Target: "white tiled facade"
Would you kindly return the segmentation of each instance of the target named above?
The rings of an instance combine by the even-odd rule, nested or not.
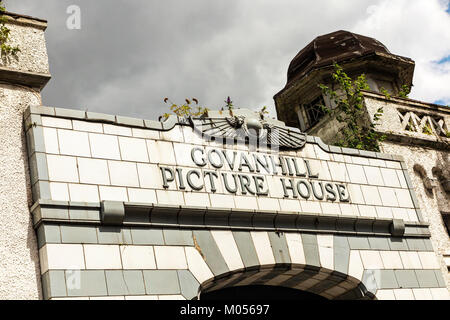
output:
[[[157,140],[160,136],[152,130],[123,128],[111,125],[43,116],[45,146],[51,182],[73,184],[69,189],[69,201],[82,201],[79,189],[73,187],[74,183],[90,185],[97,189],[100,200],[109,200],[115,197],[124,201],[130,201],[129,193],[136,199],[136,189],[154,190],[157,198],[146,202],[174,203],[184,205],[223,207],[226,203],[228,207],[257,210],[277,210],[297,212],[321,213],[335,215],[357,215],[384,218],[391,218],[390,211],[394,208],[413,209],[415,205],[411,201],[401,168],[397,162],[374,159],[370,161],[362,157],[346,156],[323,159],[318,168],[322,181],[342,182],[347,186],[351,199],[351,203],[340,203],[340,208],[345,207],[344,212],[330,202],[326,202],[298,199],[285,199],[278,180],[284,176],[265,175],[270,191],[269,197],[243,196],[239,184],[237,196],[226,191],[221,180],[216,180],[216,193],[212,192],[208,178],[200,176],[200,182],[207,187],[195,192],[182,192],[179,188],[178,176],[167,190],[178,191],[169,193],[162,186],[160,167],[180,168],[184,170],[214,170],[209,163],[205,168],[200,168],[193,163],[190,153],[196,142],[200,148],[204,144],[202,140],[191,139],[192,134],[186,134],[187,130],[172,129],[171,134],[162,135],[164,140]],[[307,146],[295,155],[311,161],[311,167],[315,167],[316,152],[310,153]],[[64,194],[52,187],[52,200],[66,199]],[[417,216],[413,213],[408,216],[406,220],[417,221]],[[84,201],[95,201],[95,196],[90,195]],[[358,210],[357,205],[365,206],[363,210]],[[115,186],[123,189],[105,188]],[[188,185],[185,191],[192,191]],[[228,171],[215,170],[219,173]],[[234,200],[231,205],[230,195]],[[244,167],[243,172],[249,171]]]
[[[195,246],[169,246],[86,244],[47,244],[40,249],[41,265],[41,272],[65,270],[145,270],[167,270],[185,270],[191,273],[199,284],[211,281],[214,277],[210,258],[199,248]],[[324,293],[324,296],[345,292],[349,288],[354,288],[358,280],[363,280],[363,273],[372,270],[376,272],[383,270],[436,270],[440,269],[433,252],[357,250],[351,250],[349,254],[348,279],[354,282],[343,282]],[[329,235],[317,235],[317,241],[321,272],[311,278],[303,280],[296,286],[305,290],[313,287],[327,278],[336,265],[333,259],[338,248],[334,247],[333,236]],[[212,245],[216,245],[229,270],[244,270],[244,262],[245,258],[235,242],[235,235],[230,231],[212,231]],[[449,299],[447,288],[424,288],[392,289],[379,289],[376,293],[376,298],[381,300],[428,299]],[[260,265],[272,265],[276,262],[273,253],[272,244],[266,232],[251,232],[251,244],[255,249]],[[305,252],[307,244],[303,243],[301,235],[296,233],[286,233],[286,242],[290,259],[298,267],[306,265]],[[301,268],[284,271],[277,276],[271,278],[270,283],[283,282],[302,272]],[[271,272],[269,268],[266,272],[247,278],[242,278],[242,284],[261,278]],[[144,299],[144,296],[125,295],[125,299]],[[114,295],[107,298],[124,298]],[[153,297],[145,295],[147,299]]]
[[[144,226],[137,230],[135,226],[109,231],[99,227],[86,233],[85,241],[63,229],[63,222],[54,226],[47,226],[49,234],[40,250],[42,274],[55,282],[54,278],[65,274],[67,298],[94,299],[190,299],[197,295],[200,285],[215,289],[236,285],[260,284],[277,285],[298,279],[291,287],[309,291],[319,290],[334,272],[347,276],[319,293],[324,297],[330,299],[351,294],[362,284],[369,289],[373,298],[383,300],[424,299],[447,299],[448,295],[439,280],[439,264],[433,251],[418,244],[404,242],[398,249],[386,239],[371,239],[356,235],[341,236],[331,233],[276,232],[259,230],[247,231],[231,230],[161,229]],[[236,179],[237,194],[229,193],[220,175],[236,173],[224,159],[222,170],[213,166],[221,161],[211,149],[221,150],[222,146],[199,138],[190,128],[177,126],[167,132],[94,122],[54,118],[43,115],[43,136],[49,181],[50,200],[80,203],[98,203],[102,201],[119,201],[127,203],[244,210],[255,213],[259,211],[297,215],[357,217],[365,219],[400,219],[413,225],[420,222],[400,162],[325,152],[317,145],[308,144],[298,151],[281,152],[283,156],[307,160],[313,173],[319,173],[318,181],[343,184],[350,201],[332,201],[285,197],[279,180],[292,178],[281,174],[269,174],[262,168],[258,175],[263,176],[269,194],[257,196],[244,191],[240,180]],[[101,283],[95,288],[88,288],[81,292],[69,288],[69,278],[79,271],[82,283],[97,273]],[[193,148],[199,148],[212,157],[205,166],[198,166],[192,159],[191,152]],[[200,174],[193,175],[193,182],[204,187],[195,191],[185,178],[181,182],[176,169],[182,169],[184,173],[196,169]],[[255,151],[238,144],[227,150],[237,150],[237,156],[244,152],[250,160]],[[162,170],[174,170],[168,186],[164,188]],[[287,262],[291,267],[280,272],[275,266]],[[224,273],[231,275],[216,284],[214,278]],[[63,299],[62,293],[54,291],[49,297],[53,299]],[[240,172],[248,174],[251,180],[254,174],[245,165]],[[218,176],[213,185],[207,176],[214,171]],[[246,271],[257,266],[261,271],[244,276]],[[414,275],[413,283],[402,284],[410,274]],[[300,161],[298,169],[306,172],[305,162]],[[186,282],[195,286],[186,292]],[[160,286],[158,280],[163,278],[167,285]],[[126,291],[120,281],[135,281],[126,284]],[[81,143],[75,148],[70,147],[76,141]],[[301,192],[309,192],[304,187]]]

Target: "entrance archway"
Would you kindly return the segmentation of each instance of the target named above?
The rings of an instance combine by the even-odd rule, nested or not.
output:
[[[201,284],[197,298],[201,300],[280,300],[321,300],[325,299],[332,300],[369,300],[376,299],[373,293],[368,290],[360,280],[333,270],[306,265],[286,264],[277,264],[275,265],[264,265],[252,268],[236,270],[216,277]]]
[[[201,293],[199,300],[212,301],[234,301],[238,300],[243,301],[255,301],[276,300],[274,301],[299,300],[310,301],[327,300],[327,299],[319,295],[311,293],[306,291],[284,287],[278,286],[250,285],[246,286],[230,287],[207,292]]]

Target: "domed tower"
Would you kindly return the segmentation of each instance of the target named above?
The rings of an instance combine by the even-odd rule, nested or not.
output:
[[[334,71],[334,63],[338,63],[353,80],[364,73],[371,91],[379,92],[383,89],[394,95],[398,93],[403,85],[411,86],[412,82],[415,64],[411,59],[392,54],[382,43],[372,38],[341,30],[317,37],[294,57],[289,66],[286,86],[274,96],[278,119],[293,127],[299,127],[302,131],[317,135],[316,127],[320,127],[324,116],[323,112],[316,106],[321,104],[332,107],[317,85],[324,84],[335,89],[331,76]]]

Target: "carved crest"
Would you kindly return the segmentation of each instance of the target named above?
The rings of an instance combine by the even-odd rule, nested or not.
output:
[[[252,143],[256,143],[259,145],[276,146],[280,148],[298,149],[303,147],[306,142],[306,134],[302,133],[299,129],[278,125],[256,117],[234,116],[219,118],[190,118],[190,122],[194,129],[204,137],[213,140],[224,139]]]

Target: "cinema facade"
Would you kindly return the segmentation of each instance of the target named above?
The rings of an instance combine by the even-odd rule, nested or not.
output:
[[[40,91],[50,79],[44,35],[46,22],[35,18],[8,14],[12,37],[22,48],[19,59],[1,68],[0,134],[1,246],[0,298],[5,299],[193,299],[258,298],[258,294],[280,299],[448,299],[448,276],[445,253],[450,247],[445,227],[448,179],[432,180],[431,198],[410,161],[416,161],[415,156],[433,158],[435,153],[448,158],[445,137],[424,143],[433,138],[404,134],[397,116],[389,119],[389,110],[401,107],[430,112],[444,130],[449,122],[449,109],[405,99],[387,99],[374,90],[366,93],[365,102],[369,111],[383,103],[388,111],[386,121],[398,121],[400,130],[382,145],[408,155],[407,159],[396,153],[381,153],[336,147],[322,142],[331,136],[324,119],[313,118],[305,103],[293,106],[299,125],[286,126],[282,121],[267,118],[256,112],[244,109],[222,112],[212,111],[202,118],[180,118],[173,116],[162,122],[45,106],[40,104]],[[275,97],[280,120],[297,82],[303,80],[306,73],[297,77]],[[378,65],[375,61],[370,68],[376,74]],[[395,124],[383,124],[395,132]],[[411,157],[400,148],[414,151]],[[391,138],[400,136],[408,137],[407,141]],[[354,41],[345,33],[337,36]],[[425,174],[429,167],[422,163]],[[439,173],[445,177],[445,167]]]

